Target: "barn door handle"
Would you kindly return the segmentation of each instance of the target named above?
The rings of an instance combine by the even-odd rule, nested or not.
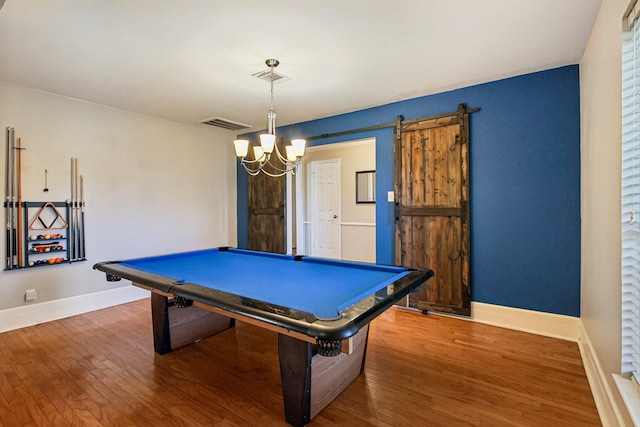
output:
[[[281,203],[279,206],[279,212],[280,218],[284,218],[285,216],[284,204]]]

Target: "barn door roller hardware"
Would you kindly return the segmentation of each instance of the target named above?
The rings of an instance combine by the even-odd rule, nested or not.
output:
[[[397,120],[394,122],[381,124],[360,128],[354,129],[331,133],[327,133],[309,137],[306,138],[307,141],[317,139],[322,139],[339,136],[387,128],[396,128],[396,138],[400,139],[400,127],[413,123],[445,117],[456,116],[461,117],[461,115],[477,112],[481,108],[467,108],[461,103],[456,111],[452,112],[418,118],[406,120],[403,120],[401,115],[397,116]]]

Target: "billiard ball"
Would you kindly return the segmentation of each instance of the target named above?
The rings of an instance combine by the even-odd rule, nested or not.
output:
[[[35,262],[33,261],[29,261],[29,266],[34,266],[35,264]]]
[[[37,239],[37,235],[29,235],[29,240],[35,240]]]

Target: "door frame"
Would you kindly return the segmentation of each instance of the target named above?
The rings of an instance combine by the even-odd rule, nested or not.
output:
[[[286,222],[286,241],[287,253],[292,254],[294,247],[299,255],[306,246],[305,226],[306,224],[305,217],[306,213],[304,207],[305,203],[298,201],[303,201],[306,196],[306,190],[302,184],[303,177],[307,172],[307,163],[304,158],[295,175],[287,174],[286,187],[286,195],[287,199],[286,208],[286,217],[292,220]],[[375,155],[376,147],[376,137],[368,137],[364,138],[336,143],[307,147],[306,153],[328,150],[337,150],[356,145],[366,145],[371,144]],[[296,194],[290,204],[289,195]],[[377,156],[376,154],[375,166],[377,170]]]

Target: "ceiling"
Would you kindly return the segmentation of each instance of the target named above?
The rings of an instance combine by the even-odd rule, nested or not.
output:
[[[0,81],[191,124],[215,116],[251,125],[256,130],[264,129],[269,102],[269,83],[251,76],[267,68],[264,61],[273,57],[281,61],[277,71],[289,78],[275,83],[274,92],[279,125],[311,120],[549,68],[579,63],[600,5],[601,0],[375,0],[55,0],[7,0],[0,11]]]

